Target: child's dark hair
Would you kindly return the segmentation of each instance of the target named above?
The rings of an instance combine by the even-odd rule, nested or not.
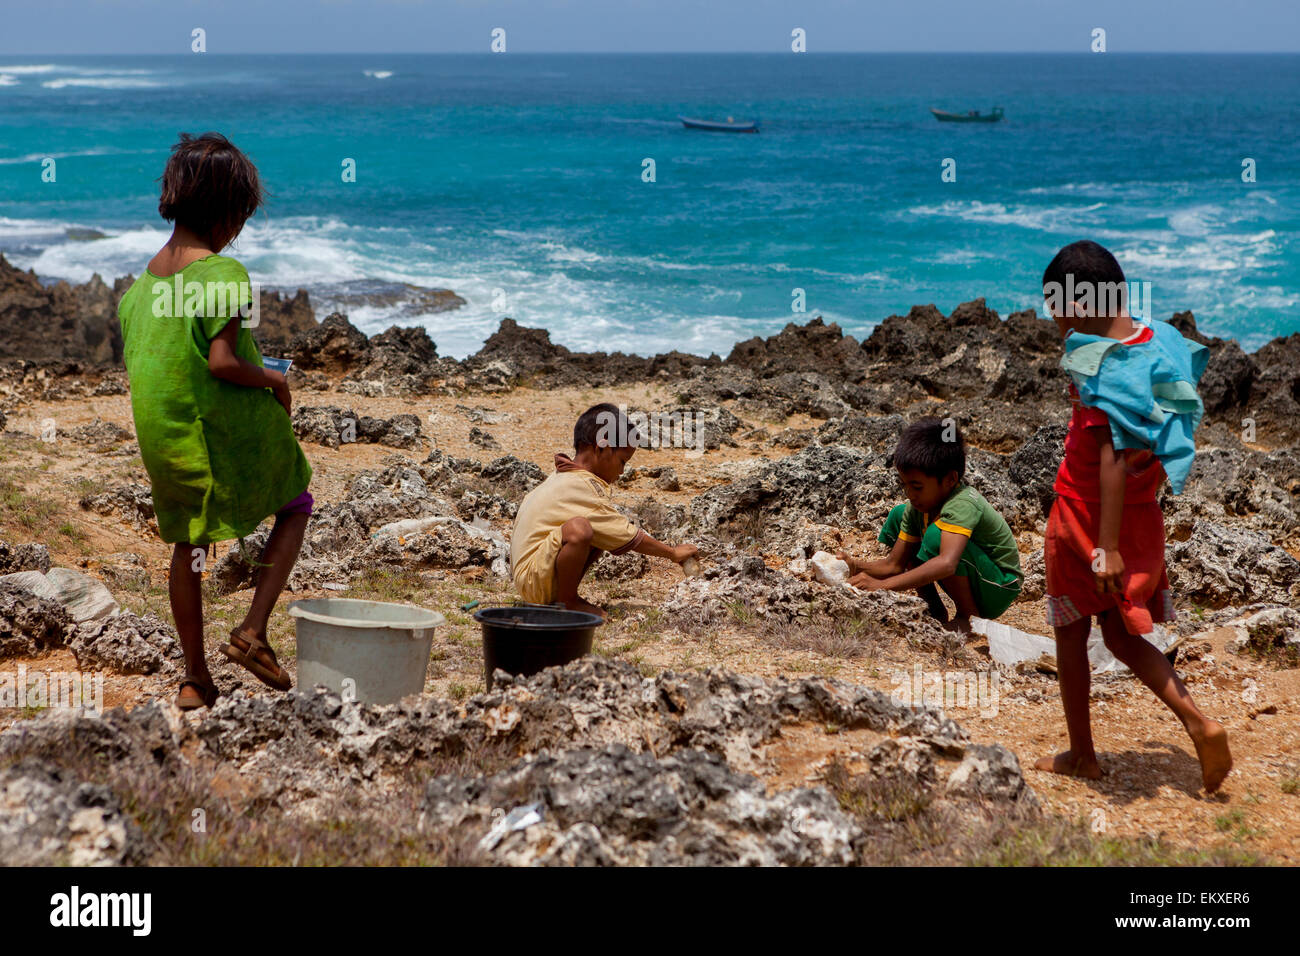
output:
[[[263,203],[264,193],[257,170],[249,158],[220,133],[209,132],[197,137],[183,132],[173,148],[161,178],[160,214],[166,221],[174,221],[206,239],[218,236],[233,238]]]
[[[586,410],[578,419],[574,428],[574,448],[579,453],[586,447],[597,447],[598,439],[603,439],[606,446],[612,448],[639,447],[641,443],[640,429],[629,423],[625,410],[611,403],[600,403]]]
[[[930,477],[941,478],[955,471],[960,479],[965,476],[966,452],[964,438],[955,421],[951,419],[926,418],[913,423],[905,429],[892,456],[892,463],[899,470],[917,470]]]
[[[1045,270],[1042,280],[1044,290],[1053,285],[1062,290],[1067,286],[1067,275],[1072,276],[1072,285],[1077,288],[1088,285],[1095,289],[1100,288],[1104,284],[1123,284],[1126,280],[1123,270],[1111,252],[1099,244],[1089,240],[1082,240],[1070,244],[1060,249]]]

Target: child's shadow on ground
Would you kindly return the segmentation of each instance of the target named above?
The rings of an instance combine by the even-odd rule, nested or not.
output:
[[[1100,779],[1085,781],[1092,789],[1117,804],[1129,803],[1138,799],[1158,796],[1162,788],[1177,788],[1196,800],[1202,798],[1201,766],[1194,754],[1170,743],[1162,741],[1146,741],[1144,750],[1129,749],[1121,752],[1105,752],[1098,754],[1104,774]]]

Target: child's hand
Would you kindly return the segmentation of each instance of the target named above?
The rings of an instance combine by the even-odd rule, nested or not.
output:
[[[672,560],[676,563],[681,564],[689,558],[699,555],[699,549],[694,545],[688,543],[677,546],[672,549]]]
[[[1100,569],[1095,571],[1095,578],[1097,593],[1122,593],[1121,577],[1125,569],[1124,562],[1118,550],[1112,549],[1105,549],[1100,557],[1101,559]]]
[[[848,583],[853,586],[863,590],[872,591],[883,589],[884,585],[883,580],[876,578],[865,572],[861,572],[849,578]]]
[[[275,397],[285,409],[287,413],[291,415],[291,397],[289,387],[283,373],[269,369],[264,371],[272,383],[271,387]]]
[[[860,569],[860,564],[845,550],[836,551],[836,558],[845,562],[848,566],[850,574],[856,574]]]

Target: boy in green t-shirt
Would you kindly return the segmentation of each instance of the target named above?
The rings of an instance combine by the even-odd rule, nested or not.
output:
[[[929,606],[931,614],[952,630],[968,634],[972,615],[992,619],[1002,614],[1019,594],[1023,581],[1016,542],[1005,520],[980,493],[963,482],[966,455],[964,441],[955,421],[930,418],[915,422],[903,432],[892,459],[909,502],[892,508],[878,539],[892,548],[887,558],[862,563],[842,552],[838,555],[850,565],[850,583],[865,590],[916,590]],[[956,613],[952,622],[934,584],[938,583],[954,602]]]

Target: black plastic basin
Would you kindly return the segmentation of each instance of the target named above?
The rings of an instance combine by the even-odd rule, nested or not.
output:
[[[493,672],[498,668],[512,675],[525,676],[534,674],[548,667],[564,665],[591,652],[595,630],[603,621],[598,615],[556,607],[530,605],[484,608],[473,615],[482,628],[487,690],[491,690]]]

